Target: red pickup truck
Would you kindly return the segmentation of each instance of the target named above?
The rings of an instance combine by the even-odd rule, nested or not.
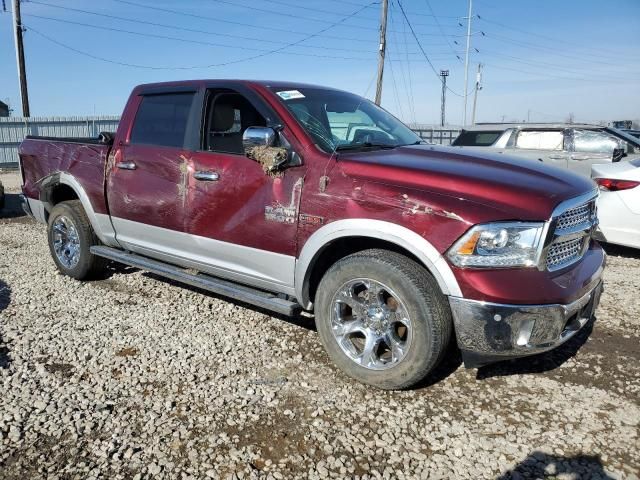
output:
[[[103,133],[97,140],[27,137],[19,148],[25,210],[47,226],[51,255],[60,272],[80,280],[99,273],[107,258],[289,316],[301,310],[313,311],[320,339],[334,362],[351,377],[382,388],[405,388],[419,382],[441,362],[454,335],[467,367],[547,351],[570,339],[591,317],[600,298],[605,254],[591,236],[597,222],[595,185],[588,179],[534,162],[512,162],[498,155],[467,153],[425,143],[398,120],[366,99],[336,89],[282,82],[205,80],[143,85],[133,90],[115,135]]]

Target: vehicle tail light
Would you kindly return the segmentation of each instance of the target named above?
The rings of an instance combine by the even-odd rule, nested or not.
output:
[[[637,187],[640,183],[640,182],[636,181],[626,180],[610,179],[606,178],[596,178],[595,180],[601,189],[611,191],[618,191],[631,189]]]

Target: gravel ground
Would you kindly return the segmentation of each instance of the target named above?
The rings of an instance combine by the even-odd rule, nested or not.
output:
[[[0,478],[303,478],[619,478],[638,479],[639,472],[640,368],[639,364],[640,284],[640,252],[612,249],[606,274],[606,288],[595,324],[552,354],[473,370],[464,370],[455,354],[424,386],[407,392],[378,392],[346,378],[330,363],[308,318],[284,319],[128,268],[114,266],[105,280],[83,283],[58,275],[48,252],[44,227],[18,214],[16,195],[8,196],[8,208],[0,214]],[[0,175],[9,193],[19,190],[16,175]]]

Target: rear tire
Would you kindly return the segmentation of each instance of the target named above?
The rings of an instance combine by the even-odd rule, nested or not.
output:
[[[59,271],[64,274],[78,280],[82,280],[95,277],[103,271],[106,265],[106,259],[93,255],[90,251],[91,246],[99,245],[100,243],[92,228],[80,201],[74,200],[60,203],[52,209],[48,222],[48,241],[51,255]]]
[[[328,354],[337,366],[349,376],[361,382],[383,389],[403,389],[419,383],[438,365],[447,350],[452,334],[452,320],[450,308],[436,281],[425,268],[401,254],[381,249],[372,249],[350,255],[336,262],[323,276],[316,295],[316,325],[321,340]]]

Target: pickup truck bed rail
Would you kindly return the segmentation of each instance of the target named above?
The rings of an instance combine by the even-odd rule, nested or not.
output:
[[[99,145],[108,145],[112,143],[114,134],[107,132],[101,132],[98,137],[53,137],[49,136],[27,135],[25,139],[38,140],[51,141],[69,143],[94,144]]]

